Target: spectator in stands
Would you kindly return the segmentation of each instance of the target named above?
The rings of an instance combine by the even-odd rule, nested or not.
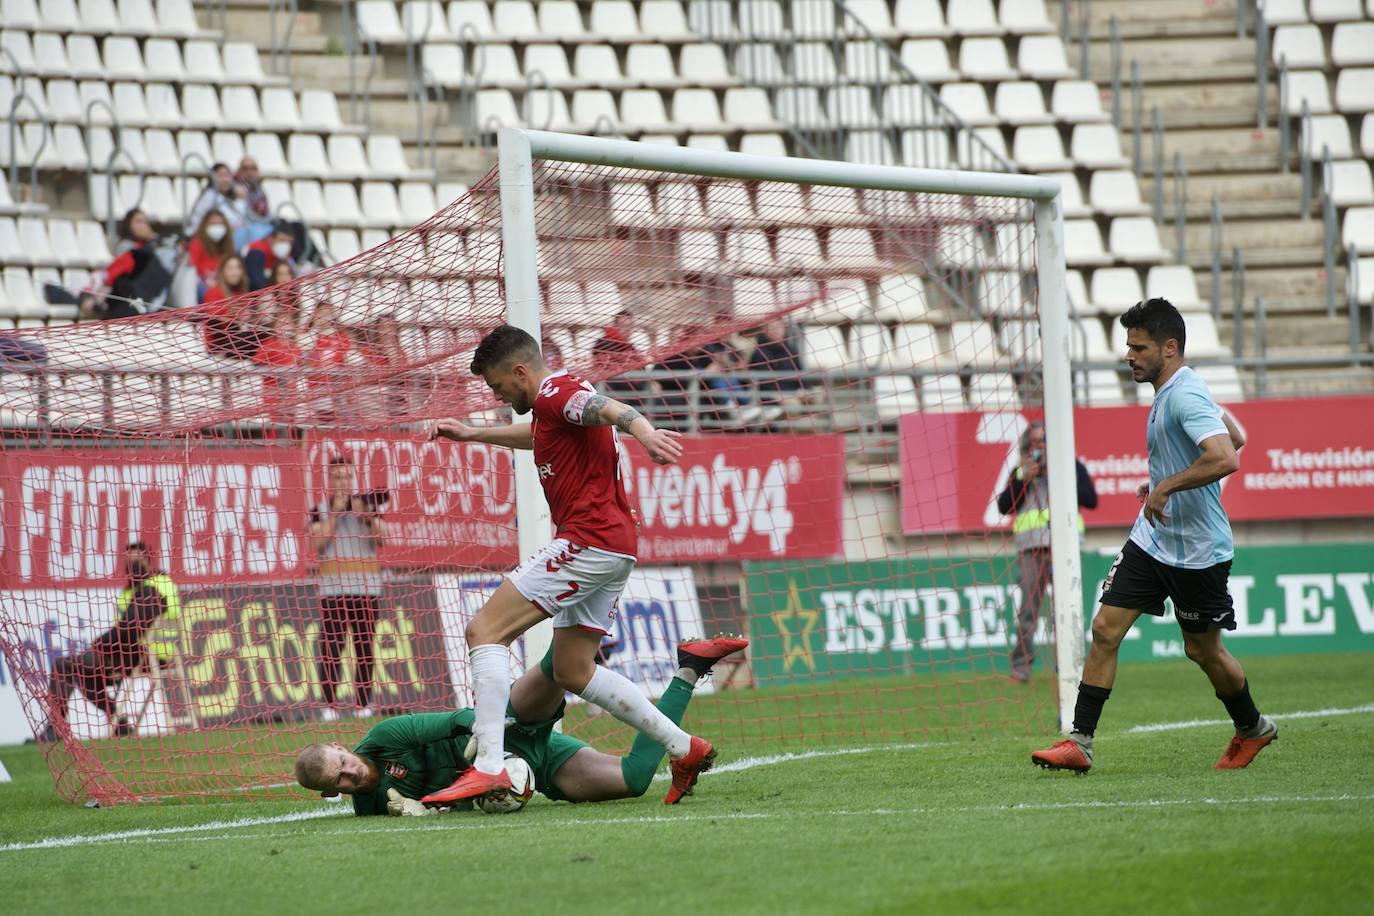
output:
[[[637,371],[646,367],[645,357],[636,350],[631,341],[633,329],[633,319],[629,310],[622,310],[614,318],[612,323],[592,346],[592,374],[599,378],[606,378],[613,373],[619,375],[627,370]],[[623,403],[642,410],[652,386],[641,382],[609,377],[602,385],[607,394]]]
[[[307,380],[318,419],[333,420],[342,413],[349,391],[342,377],[342,371],[353,348],[353,342],[348,332],[337,324],[336,308],[328,299],[322,299],[316,305],[308,328],[313,340],[305,362],[310,371]]]
[[[21,373],[31,371],[47,364],[49,356],[45,346],[37,340],[33,340],[19,333],[0,333],[0,373],[11,371]]]
[[[118,686],[136,670],[149,664],[150,657],[159,663],[171,663],[180,651],[180,604],[177,586],[166,573],[156,571],[147,545],[141,542],[128,544],[124,557],[124,570],[128,580],[126,586],[116,599],[116,617],[114,625],[99,636],[86,651],[58,658],[54,664],[49,686],[49,724],[43,736],[44,741],[55,741],[66,727],[67,707],[72,691],[78,691],[105,715],[117,736],[133,734],[133,727],[119,711],[110,689]]]
[[[93,276],[91,285],[80,297],[79,306],[82,317],[106,319],[124,318],[144,313],[162,302],[170,285],[172,275],[166,258],[159,248],[157,235],[145,213],[137,207],[128,211],[120,222],[120,240],[114,248],[115,258],[105,270]],[[169,252],[170,258],[175,259],[175,252]]]
[[[296,272],[292,262],[283,260],[274,265],[269,278],[269,286],[273,289],[272,296],[273,308],[279,310],[283,309],[290,312],[294,321],[299,328],[302,324],[302,316],[300,312],[300,292],[298,287],[288,285],[296,278]]]
[[[656,371],[673,374],[659,380],[660,395],[656,400],[660,409],[657,422],[685,430],[693,428],[699,424],[699,408],[707,402],[705,394],[699,392],[695,400],[691,397],[700,382],[703,388],[702,374],[711,363],[711,353],[702,346],[685,347],[655,366]]]
[[[207,291],[202,301],[201,317],[206,348],[211,355],[232,357],[242,359],[253,359],[266,334],[253,320],[250,307],[248,316],[239,312],[246,307],[241,304],[233,315],[229,312],[227,299],[249,293],[246,271],[242,257],[231,255],[222,260],[216,273],[215,282]]]
[[[245,254],[245,262],[251,288],[257,290],[267,287],[277,263],[283,261],[290,263],[294,237],[291,226],[285,222],[280,221],[274,225],[271,235],[250,244]]]
[[[185,230],[188,235],[196,230],[209,212],[214,211],[221,213],[233,233],[235,250],[241,250],[248,241],[247,234],[249,215],[244,188],[235,185],[231,171],[225,163],[215,163],[212,167],[210,179],[193,206]]]
[[[1034,421],[1024,432],[1020,441],[1020,463],[1010,476],[1006,487],[998,497],[998,508],[1003,515],[1014,513],[1013,538],[1019,554],[1021,603],[1016,616],[1016,633],[1010,656],[1011,679],[1019,683],[1028,682],[1035,654],[1034,635],[1051,575],[1049,500],[1045,459],[1046,441],[1044,423]],[[1079,508],[1095,509],[1099,501],[1089,472],[1081,460],[1076,460],[1077,493]],[[1083,523],[1080,512],[1079,525],[1081,533]]]
[[[800,373],[801,362],[796,349],[789,336],[787,324],[780,318],[773,318],[764,323],[756,339],[756,345],[748,364],[749,372],[772,373]],[[759,403],[764,421],[776,420],[783,412],[781,402],[786,395],[798,391],[802,385],[798,378],[784,377],[760,379],[758,383]]]
[[[263,402],[266,415],[275,422],[281,422],[287,419],[281,408],[296,391],[296,369],[303,361],[304,355],[296,339],[297,329],[291,313],[281,310],[270,315],[267,322],[272,332],[257,349],[253,357],[253,363],[273,371],[263,379]]]
[[[739,374],[747,370],[747,364],[738,350],[728,342],[709,345],[704,351],[708,360],[702,372],[702,381],[712,394],[703,400],[703,411],[721,425],[729,425],[735,420],[746,423],[751,422],[761,415],[760,407],[752,403],[747,387]]]
[[[233,179],[235,187],[242,190],[240,197],[244,202],[247,220],[246,229],[246,243],[258,241],[272,232],[273,226],[269,201],[261,186],[259,170],[256,161],[251,157],[245,156],[240,162],[238,170]]]
[[[355,659],[354,676],[354,717],[363,718],[372,716],[370,700],[374,652],[374,631],[384,584],[378,555],[385,542],[385,528],[379,510],[389,500],[379,493],[356,493],[352,466],[348,459],[338,455],[329,462],[327,496],[311,510],[308,535],[320,561],[318,585],[322,626],[318,656],[321,665],[319,674],[325,706],[321,716],[326,720],[338,719],[337,696],[340,653],[351,632]]]
[[[179,266],[173,282],[171,303],[173,307],[183,307],[201,301],[214,280],[221,261],[234,253],[233,241],[228,224],[221,213],[213,210],[208,212],[187,245],[185,261]]]

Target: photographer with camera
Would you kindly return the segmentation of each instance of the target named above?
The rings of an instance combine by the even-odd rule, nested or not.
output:
[[[325,706],[321,717],[328,722],[337,719],[336,693],[342,649],[351,629],[355,660],[354,682],[355,718],[368,718],[373,714],[370,704],[374,657],[374,631],[384,584],[378,555],[385,541],[385,527],[379,511],[390,500],[387,491],[355,493],[353,467],[348,459],[338,455],[328,462],[328,497],[313,508],[307,533],[319,559],[318,588],[322,625],[319,653],[320,679]]]
[[[1020,464],[1010,476],[1006,488],[998,495],[998,509],[1004,515],[1014,513],[1013,530],[1014,542],[1019,554],[1021,602],[1016,619],[1016,632],[1010,656],[1011,679],[1019,683],[1028,682],[1034,657],[1034,634],[1051,574],[1049,494],[1045,460],[1046,441],[1044,423],[1037,421],[1029,425],[1020,440]],[[1096,490],[1087,469],[1081,460],[1076,460],[1078,504],[1080,508],[1095,509],[1098,502]],[[1081,540],[1084,522],[1080,511],[1078,525]]]

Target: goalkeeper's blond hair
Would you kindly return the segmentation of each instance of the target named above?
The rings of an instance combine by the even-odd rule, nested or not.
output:
[[[327,762],[327,746],[316,743],[307,746],[298,753],[294,767],[294,775],[299,785],[311,791],[320,791],[325,788],[324,779]]]

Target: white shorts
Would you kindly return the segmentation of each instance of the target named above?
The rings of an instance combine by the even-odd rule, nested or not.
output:
[[[554,628],[576,627],[608,635],[618,612],[619,601],[635,562],[634,558],[594,548],[574,545],[566,538],[556,538],[509,574],[508,578],[524,597],[553,619]]]

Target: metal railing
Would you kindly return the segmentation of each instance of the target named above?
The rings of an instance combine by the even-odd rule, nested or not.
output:
[[[363,38],[359,33],[357,26],[356,0],[344,0],[341,4],[341,18],[345,52],[348,58],[349,82],[349,110],[351,123],[359,123],[358,109],[361,96],[363,113],[361,122],[367,130],[371,131],[371,83],[377,71],[379,52],[376,42],[370,38]],[[360,90],[358,85],[357,60],[365,48],[368,61],[368,67]]]
[[[1325,293],[1328,318],[1334,318],[1336,309],[1336,286],[1337,252],[1340,247],[1340,228],[1337,221],[1337,209],[1334,201],[1332,183],[1332,168],[1330,151],[1327,147],[1323,152],[1321,171],[1322,176],[1321,189],[1321,204],[1323,231],[1323,264],[1325,275]]]
[[[9,174],[9,186],[17,193],[20,164],[19,143],[19,126],[18,115],[20,107],[26,102],[37,118],[32,122],[40,125],[40,141],[35,150],[28,150],[26,139],[24,143],[29,160],[29,203],[38,204],[38,170],[40,157],[47,147],[51,123],[47,114],[40,109],[35,101],[26,91],[20,90],[13,97],[8,114]]]
[[[296,86],[292,57],[292,39],[298,15],[298,0],[268,0],[268,12],[270,31],[270,42],[269,57],[272,73],[279,75],[285,74],[291,91],[295,94]],[[287,24],[280,42],[278,38],[277,17],[284,7],[287,17]]]

